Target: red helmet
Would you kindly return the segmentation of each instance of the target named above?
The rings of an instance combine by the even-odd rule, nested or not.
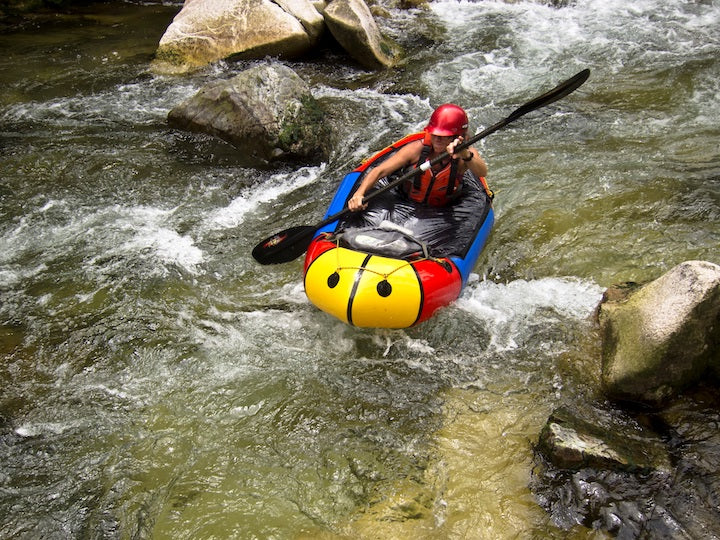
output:
[[[431,116],[428,124],[425,129],[428,133],[440,136],[464,136],[468,128],[468,117],[465,111],[460,107],[454,104],[444,104],[435,109]]]

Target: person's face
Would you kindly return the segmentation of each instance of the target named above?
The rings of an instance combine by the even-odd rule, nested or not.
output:
[[[442,136],[431,134],[431,142],[433,149],[435,153],[441,153],[446,151],[446,147],[456,138],[453,136]]]

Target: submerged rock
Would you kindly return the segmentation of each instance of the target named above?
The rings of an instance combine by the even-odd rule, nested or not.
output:
[[[700,380],[707,374],[720,375],[720,266],[705,261],[691,261],[680,264],[658,279],[643,286],[624,290],[616,289],[608,291],[599,307],[598,316],[602,334],[602,382],[608,397],[652,405],[658,405]]]
[[[171,127],[214,135],[233,144],[247,155],[262,161],[322,160],[327,158],[329,146],[329,128],[325,122],[324,114],[309,88],[293,70],[280,64],[267,64],[251,68],[231,79],[208,84],[192,97],[171,110],[168,116],[168,122]]]

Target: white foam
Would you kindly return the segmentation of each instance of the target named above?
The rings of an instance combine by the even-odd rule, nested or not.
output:
[[[589,315],[597,305],[604,289],[594,283],[573,278],[544,278],[536,280],[518,280],[505,284],[500,284],[489,281],[482,281],[469,285],[458,300],[457,304],[468,311],[479,314],[492,313],[494,318],[500,321],[510,320],[514,317],[532,314],[539,309],[548,308],[568,317],[583,318]]]
[[[233,228],[243,223],[247,214],[256,210],[261,204],[275,200],[288,193],[314,183],[327,166],[323,164],[318,167],[304,167],[290,174],[280,173],[272,176],[261,185],[245,189],[241,195],[233,200],[228,206],[213,211],[205,220],[203,228],[207,230],[213,230]]]
[[[172,266],[194,275],[202,272],[200,266],[205,259],[202,250],[195,245],[195,241],[192,237],[178,233],[172,226],[173,216],[176,209],[167,209],[145,206],[128,206],[114,205],[72,221],[54,234],[62,240],[77,234],[93,241],[97,244],[94,248],[98,255],[90,259],[88,268],[99,268],[104,271],[111,270],[105,261],[114,256],[120,259],[114,265],[124,265],[130,259],[157,261],[155,272],[159,275],[165,275]]]
[[[571,3],[559,9],[545,2],[509,2],[502,0],[477,2],[463,1],[437,1],[430,4],[433,13],[445,26],[445,46],[458,51],[456,62],[445,62],[426,72],[424,78],[429,87],[448,100],[456,98],[470,102],[471,108],[486,105],[490,97],[534,95],[541,81],[558,81],[583,67],[594,66],[609,73],[621,73],[633,69],[663,69],[672,64],[682,65],[694,56],[710,57],[718,51],[720,11],[716,6],[681,0],[670,0],[660,3],[644,0],[629,3],[622,0],[591,0]],[[472,25],[476,31],[502,35],[492,52],[468,49],[464,41],[468,25]],[[704,38],[698,38],[699,31],[706,34]],[[461,83],[457,85],[458,72]]]
[[[200,272],[199,267],[204,259],[202,250],[195,246],[193,239],[188,236],[183,236],[170,229],[154,226],[142,226],[131,240],[125,243],[121,249],[133,252],[149,250],[153,252],[155,256],[166,265],[174,265],[180,267],[192,275]]]
[[[53,435],[60,435],[69,430],[82,426],[82,422],[76,421],[72,422],[48,422],[26,423],[16,428],[15,433],[19,436],[25,438]]]
[[[58,98],[43,102],[26,102],[12,104],[0,113],[0,120],[7,123],[34,121],[46,125],[72,126],[105,125],[112,123],[130,123],[134,125],[149,125],[165,122],[170,109],[199,90],[200,84],[190,82],[183,84],[160,78],[154,78],[151,83],[144,81],[120,85],[103,92]]]
[[[484,321],[493,337],[492,348],[504,350],[517,348],[519,342],[528,329],[541,322],[547,324],[549,318],[579,320],[587,319],[593,312],[600,300],[604,289],[592,282],[568,278],[543,278],[536,280],[518,280],[505,284],[483,281],[469,284],[455,305]]]
[[[244,417],[253,416],[259,412],[265,403],[264,400],[257,403],[250,405],[240,406],[234,407],[231,411],[232,414],[239,417]]]

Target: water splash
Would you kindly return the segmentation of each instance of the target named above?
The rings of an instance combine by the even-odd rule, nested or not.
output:
[[[490,349],[497,352],[517,349],[527,338],[529,329],[539,324],[550,325],[562,318],[573,320],[586,320],[598,305],[604,289],[593,283],[571,278],[543,278],[536,280],[517,280],[506,284],[477,280],[468,286],[456,303],[458,308],[466,311],[484,322],[492,338]]]
[[[233,228],[238,226],[246,220],[247,215],[257,210],[262,204],[273,201],[293,191],[315,183],[327,166],[323,164],[317,167],[304,167],[292,173],[279,173],[271,175],[260,187],[256,186],[245,189],[242,194],[233,200],[226,207],[217,209],[210,213],[205,219],[202,227],[203,231],[209,231]]]

